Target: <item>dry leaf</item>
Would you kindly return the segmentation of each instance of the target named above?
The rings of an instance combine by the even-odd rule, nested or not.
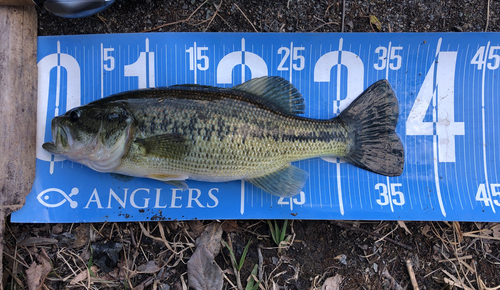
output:
[[[165,222],[167,226],[170,230],[174,231],[174,232],[178,230],[179,226],[179,222],[175,221],[167,221]]]
[[[61,223],[54,225],[52,228],[52,234],[58,235],[56,234],[61,234],[63,230],[63,224],[59,224]]]
[[[223,272],[214,260],[214,257],[219,253],[221,245],[222,229],[219,223],[212,223],[206,227],[202,234],[196,241],[197,247],[193,255],[187,263],[188,271],[189,286],[198,290],[213,290],[222,289],[223,285]]]
[[[407,227],[404,221],[402,221],[398,220],[397,222],[400,227],[404,229],[407,233],[407,234],[412,235],[412,234]]]
[[[430,231],[430,227],[429,224],[426,224],[421,230],[422,234],[427,237],[429,237],[428,232]]]
[[[85,269],[75,276],[70,282],[71,285],[74,285],[78,283],[87,279],[88,275],[88,271],[89,270]]]
[[[187,264],[188,270],[188,276],[189,286],[197,290],[213,290],[222,289],[223,285],[223,275],[222,271],[215,261],[214,262],[214,257],[206,247],[202,246],[197,248],[195,252],[188,262]]]
[[[41,248],[41,254],[33,253],[40,265],[37,265],[34,261],[26,272],[27,276],[28,284],[29,289],[38,289],[52,269],[50,261],[46,252],[44,248]]]
[[[88,224],[83,224],[74,229],[74,234],[76,238],[73,244],[73,248],[80,248],[88,244],[90,240],[89,235],[90,237],[90,225]]]
[[[29,290],[37,290],[40,284],[40,282],[42,275],[43,269],[42,265],[36,265],[38,264],[34,261],[26,271],[26,273],[28,285]]]
[[[377,17],[375,15],[371,15],[369,16],[370,22],[370,24],[375,26],[380,32],[381,30],[381,24]]]
[[[493,237],[498,238],[500,238],[500,223],[491,228],[492,229],[492,233]]]
[[[200,237],[196,241],[196,246],[198,247],[205,246],[214,257],[217,256],[220,250],[221,246],[222,229],[219,223],[212,223],[206,227]]]
[[[341,289],[341,284],[343,277],[340,275],[338,274],[333,277],[331,277],[327,278],[321,288],[321,290],[337,290]]]
[[[235,232],[239,230],[239,227],[236,221],[232,220],[227,220],[222,224],[222,228],[224,232]]]
[[[147,263],[140,265],[137,269],[138,272],[143,273],[155,273],[157,272],[162,268],[157,265],[156,261],[148,261]]]
[[[203,231],[205,229],[205,225],[199,220],[192,220],[194,221],[189,221],[188,224],[190,228],[192,233],[193,233],[193,237],[194,239],[200,236],[200,235]]]

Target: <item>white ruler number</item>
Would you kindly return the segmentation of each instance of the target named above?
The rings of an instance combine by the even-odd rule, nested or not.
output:
[[[114,70],[115,66],[115,59],[111,54],[113,51],[114,53],[114,48],[103,48],[103,69],[107,71],[111,71]]]
[[[392,213],[394,212],[393,205],[402,206],[405,204],[405,198],[403,193],[397,189],[403,185],[400,183],[391,183],[389,187],[383,183],[377,183],[374,188],[379,191],[380,197],[375,201],[381,206],[390,205]]]
[[[396,46],[392,47],[389,43],[389,48],[383,47],[385,46],[380,46],[375,49],[375,53],[379,55],[378,62],[373,65],[376,70],[383,70],[387,68],[387,64],[389,69],[394,70],[400,70],[402,63],[402,56],[396,53],[404,48],[400,46]],[[388,57],[388,51],[390,52]]]
[[[302,71],[305,67],[305,57],[299,53],[305,51],[305,47],[294,47],[293,42],[291,42],[289,47],[280,47],[277,52],[279,54],[283,56],[278,66],[277,71],[290,71],[289,80],[292,83],[292,73],[295,69],[295,71]],[[289,61],[290,67],[286,66],[286,61],[291,60]]]
[[[299,195],[296,197],[290,197],[285,199],[285,197],[280,197],[277,203],[280,205],[288,205],[290,206],[290,210],[293,210],[293,204],[299,205],[303,205],[305,202],[305,195],[304,191],[301,191]]]
[[[457,52],[438,52],[438,61],[432,64],[425,78],[416,100],[409,114],[406,125],[406,135],[437,135],[439,139],[438,145],[438,158],[439,162],[456,162],[455,145],[455,136],[460,135],[465,135],[464,122],[455,122],[454,97],[454,81]],[[429,122],[423,121],[430,105],[433,109],[433,121]],[[434,133],[434,125],[436,130]],[[435,115],[437,110],[437,117]]]
[[[140,52],[139,57],[134,63],[124,66],[124,75],[131,77],[138,77],[138,88],[142,88],[155,87],[155,61],[154,52],[149,52],[149,40],[147,37],[145,43],[146,48],[144,52]]]
[[[193,46],[186,49],[186,53],[190,56],[188,56],[189,62],[189,70],[194,71],[194,83],[197,84],[197,71],[204,71],[209,69],[208,47],[198,47],[196,42],[195,41]],[[203,54],[206,53],[208,54]]]
[[[493,70],[497,69],[500,65],[500,56],[498,53],[497,55],[497,50],[500,50],[500,46],[491,46],[489,47],[489,51],[485,54],[486,48],[485,46],[481,46],[476,53],[472,59],[471,62],[472,65],[477,65],[477,69],[482,70],[485,64],[488,69]],[[487,53],[487,58],[485,57],[486,55]]]

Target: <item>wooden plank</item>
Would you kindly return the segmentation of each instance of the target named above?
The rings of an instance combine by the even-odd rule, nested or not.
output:
[[[25,203],[25,197],[31,189],[35,175],[35,167],[36,149],[35,145],[36,135],[37,74],[36,50],[37,40],[37,16],[34,6],[0,6],[0,142],[0,253],[3,253],[3,238],[5,217],[13,211],[19,209]],[[0,273],[3,273],[2,264],[2,255],[0,255]],[[0,289],[4,289],[2,283],[0,278]]]

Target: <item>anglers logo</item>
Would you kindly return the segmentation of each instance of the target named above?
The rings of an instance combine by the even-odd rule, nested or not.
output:
[[[71,208],[75,208],[79,205],[77,202],[72,200],[71,197],[78,194],[79,191],[78,188],[73,188],[68,196],[64,191],[57,188],[50,188],[41,192],[37,197],[38,201],[43,205],[50,208],[58,207],[68,201]],[[61,200],[61,196],[64,198]],[[52,194],[55,192],[56,194]]]

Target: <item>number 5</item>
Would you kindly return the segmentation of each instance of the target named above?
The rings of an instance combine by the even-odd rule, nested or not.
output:
[[[489,63],[487,64],[487,68],[491,70],[494,70],[498,68],[500,64],[500,56],[494,53],[496,51],[494,50],[500,49],[500,46],[491,46],[489,50],[488,59],[492,59],[493,61],[493,63]]]

